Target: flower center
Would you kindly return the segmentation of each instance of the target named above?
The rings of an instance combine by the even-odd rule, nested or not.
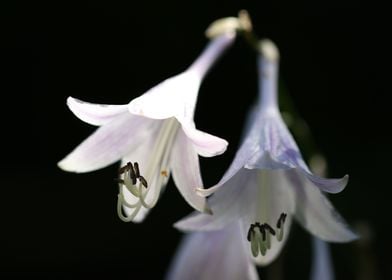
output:
[[[139,166],[137,162],[133,164],[128,162],[126,166],[121,167],[119,171],[120,179],[118,180],[120,189],[118,197],[117,210],[119,218],[126,222],[132,221],[140,210],[142,206],[149,209],[154,207],[158,200],[162,187],[167,180],[169,175],[167,170],[167,166],[171,149],[179,127],[178,121],[174,118],[172,118],[164,121],[156,138],[154,147],[151,151],[151,156],[148,162],[145,177],[140,175]],[[125,200],[123,190],[123,186],[138,200],[134,203],[130,203]],[[123,212],[123,206],[134,210],[130,215],[125,215]],[[147,202],[147,194],[152,192],[152,194]],[[150,184],[148,184],[146,178],[149,180]]]
[[[250,225],[247,236],[247,240],[250,242],[252,255],[256,257],[260,254],[264,257],[266,253],[271,247],[271,236],[276,236],[276,238],[279,242],[283,240],[284,232],[284,225],[287,214],[282,212],[277,222],[276,230],[271,226],[267,222],[262,224],[258,222]]]

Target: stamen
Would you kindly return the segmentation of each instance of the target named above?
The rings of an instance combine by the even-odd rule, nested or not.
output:
[[[138,178],[141,184],[146,188],[148,188],[148,185],[146,180],[143,176],[139,176]]]
[[[265,242],[266,248],[268,251],[271,247],[271,235],[267,233],[266,236],[266,240]],[[266,223],[265,225],[267,225]]]
[[[257,236],[257,233],[254,231],[252,231],[251,234],[251,251],[253,256],[256,257],[258,256],[259,250],[259,244]]]
[[[119,168],[118,173],[120,175],[124,173],[128,168],[128,165],[126,165],[124,166]]]
[[[277,222],[277,227],[278,229],[282,227],[280,226],[283,226],[284,223],[287,215],[286,213],[281,213],[281,214]]]
[[[258,226],[260,231],[262,235],[262,240],[265,241],[266,239],[266,235],[265,224],[260,225]]]
[[[134,169],[135,173],[134,173],[136,178],[139,178],[140,176],[139,166],[137,162],[134,162]]]
[[[251,224],[249,230],[248,229],[247,239],[251,244],[251,250],[253,257],[257,257],[259,253],[264,257],[267,251],[271,247],[269,233],[265,230],[269,227],[265,225],[267,224],[261,224],[258,222],[254,223],[256,224]]]
[[[135,174],[135,172],[133,166],[131,162],[128,162],[127,165],[127,170],[129,171],[129,175],[131,179],[133,185],[137,184],[136,183],[136,178],[137,178]]]
[[[273,235],[277,234],[276,233],[275,231],[269,224],[265,223],[264,225],[267,230]]]
[[[283,240],[284,232],[284,225],[287,215],[286,213],[281,213],[281,214],[277,222],[277,226],[278,230],[277,239],[279,242]]]
[[[254,231],[254,229],[255,225],[251,224],[249,230],[248,229],[247,239],[250,243],[251,240],[251,235]]]

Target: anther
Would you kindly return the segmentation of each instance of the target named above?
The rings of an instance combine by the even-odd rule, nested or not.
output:
[[[143,176],[139,176],[138,178],[141,184],[146,188],[148,187],[147,181],[146,180]]]
[[[270,234],[274,235],[277,233],[275,231],[269,224],[265,223],[264,226],[270,233]]]
[[[281,227],[281,225],[282,227],[284,223],[287,215],[286,213],[281,213],[281,214],[277,222],[277,228],[280,229]]]
[[[278,232],[276,237],[278,241],[282,241],[283,240],[284,232],[284,225],[287,215],[286,213],[281,213],[281,214],[277,222],[277,224]]]
[[[254,231],[254,229],[255,225],[251,224],[249,230],[248,229],[247,239],[250,243],[251,240],[251,235]]]
[[[128,165],[126,165],[124,166],[119,168],[118,173],[120,175],[127,171],[128,167]]]
[[[140,176],[139,166],[137,162],[134,162],[134,166],[135,176],[137,178],[141,177]]]
[[[129,171],[129,175],[131,179],[133,185],[137,184],[136,183],[136,179],[135,172],[133,166],[131,162],[128,162],[127,165],[127,170]]]
[[[266,235],[265,224],[261,224],[263,225],[259,225],[259,229],[262,235],[262,240],[265,241],[266,239]]]

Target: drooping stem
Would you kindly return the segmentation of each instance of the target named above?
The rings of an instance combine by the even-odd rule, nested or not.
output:
[[[278,90],[277,86],[278,84],[278,73],[279,53],[277,48],[273,42],[267,39],[265,39],[260,41],[259,46],[260,54],[258,62],[259,89],[259,106],[261,106],[261,110],[270,112],[274,111],[278,111],[278,96],[277,98]]]
[[[228,46],[232,44],[235,38],[235,32],[227,32],[213,39],[210,42],[199,57],[196,60],[189,68],[189,70],[193,71],[198,74],[200,78],[203,78],[215,61],[221,56]]]

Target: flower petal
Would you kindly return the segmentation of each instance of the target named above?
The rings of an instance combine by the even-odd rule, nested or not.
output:
[[[245,167],[250,169],[271,170],[277,170],[293,168],[277,159],[274,159],[269,151],[264,151],[255,155],[255,157],[251,159],[250,160],[245,166]]]
[[[107,166],[119,160],[125,155],[140,145],[147,137],[151,137],[151,132],[158,123],[142,117],[132,115],[127,112],[121,114],[108,123],[100,127],[62,160],[57,164],[60,168],[66,171],[81,173],[93,171]]]
[[[221,180],[214,186],[210,188],[206,189],[197,189],[198,194],[202,196],[208,196],[215,192],[220,188],[228,181],[233,177],[242,169],[243,169],[246,164],[249,160],[258,150],[256,143],[249,137],[244,141],[239,149],[236,153],[234,159],[229,168],[225,173]]]
[[[115,105],[97,104],[85,102],[81,100],[71,97],[67,97],[67,104],[70,110],[81,120],[89,124],[97,126],[103,125],[111,121],[117,117],[121,114],[127,111],[127,105]]]
[[[199,232],[188,234],[183,240],[172,264],[166,279],[169,280],[185,279],[196,280],[200,279],[209,280],[221,279],[232,280],[242,279],[246,280],[255,280],[259,279],[254,265],[247,256],[239,227],[236,223],[219,231],[203,232]]]
[[[179,129],[172,150],[170,168],[171,166],[174,181],[181,194],[188,203],[197,210],[203,212],[209,212],[206,202],[206,199],[196,194],[195,187],[203,187],[202,179],[200,173],[199,158],[193,146],[188,139],[183,131]]]
[[[316,237],[312,237],[313,256],[311,274],[310,280],[335,280],[331,257],[328,243],[321,240]]]
[[[297,205],[295,216],[301,225],[314,235],[325,241],[334,242],[348,242],[357,239],[358,237],[347,225],[341,216],[339,215],[330,202],[322,193],[319,189],[312,184],[299,170],[288,170],[286,173],[293,186],[295,195],[296,195]]]
[[[195,149],[198,154],[205,157],[210,157],[222,154],[226,151],[228,144],[229,143],[225,140],[216,136],[206,133],[196,129],[193,122],[179,120],[182,125],[182,128],[185,133],[194,146]]]
[[[302,172],[310,181],[312,183],[323,191],[325,192],[332,193],[338,193],[342,191],[346,186],[348,182],[349,176],[347,175],[341,178],[337,179],[322,178],[306,171],[302,170]]]
[[[184,117],[188,119],[193,119],[195,103],[201,80],[198,76],[190,72],[185,72],[168,79],[155,86],[139,97],[132,100],[128,105],[129,111],[133,114],[143,116],[154,119],[164,119],[176,116],[180,117]]]
[[[178,221],[174,226],[179,229],[187,231],[194,230],[204,231],[221,229],[230,223],[241,218],[249,213],[252,201],[256,201],[252,195],[253,193],[248,185],[250,183],[248,179],[250,172],[256,172],[244,169],[242,169],[228,181],[208,200],[208,204],[210,205],[213,215],[199,214],[192,214]],[[256,188],[258,186],[252,186]]]

